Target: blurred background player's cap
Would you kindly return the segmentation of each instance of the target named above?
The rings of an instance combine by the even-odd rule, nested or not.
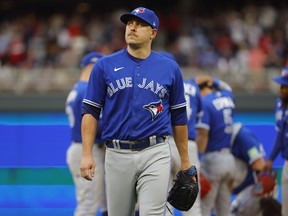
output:
[[[96,61],[104,56],[103,54],[95,51],[94,51],[92,52],[91,52],[87,54],[83,57],[81,62],[80,67],[83,68],[90,64],[94,64]]]
[[[273,80],[274,81],[279,84],[282,85],[288,86],[288,66],[287,66],[285,67],[284,67],[282,71],[280,76],[274,77]]]
[[[137,17],[146,22],[154,29],[158,30],[159,26],[159,20],[155,13],[151,10],[143,7],[139,7],[135,9],[130,13],[123,14],[120,18],[121,21],[126,24],[132,17]]]
[[[176,60],[175,56],[171,53],[166,51],[159,51],[158,53],[162,55],[175,61],[176,61]]]

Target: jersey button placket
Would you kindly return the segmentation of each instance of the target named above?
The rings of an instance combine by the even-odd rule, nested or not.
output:
[[[133,105],[132,112],[133,120],[132,118],[133,124],[132,122],[133,128],[132,134],[136,134],[137,131],[135,130],[138,122],[139,122],[138,118],[139,106],[139,90],[138,83],[139,85],[141,75],[139,71],[140,67],[141,66],[137,65],[134,71],[134,79],[135,81],[133,87]]]

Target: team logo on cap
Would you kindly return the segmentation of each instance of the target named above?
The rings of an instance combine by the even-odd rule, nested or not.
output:
[[[145,9],[143,8],[138,8],[133,11],[134,14],[143,13],[145,12]]]
[[[152,117],[152,121],[163,111],[163,107],[162,102],[160,99],[158,102],[152,102],[147,105],[144,105],[143,108],[147,110],[151,113]]]

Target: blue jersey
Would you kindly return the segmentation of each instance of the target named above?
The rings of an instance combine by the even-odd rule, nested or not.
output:
[[[88,106],[92,107],[96,109],[103,108],[102,113],[104,125],[103,126],[102,138],[105,140],[119,139],[120,140],[141,140],[153,135],[165,135],[169,134],[171,121],[171,110],[176,110],[180,108],[184,108],[186,116],[186,103],[184,93],[183,78],[179,67],[176,62],[161,55],[153,51],[146,59],[143,60],[132,57],[125,49],[110,55],[104,57],[97,61],[92,70],[90,77],[86,94],[83,103],[83,107]],[[172,124],[187,124],[187,118],[183,119],[177,122],[177,119],[172,120]]]
[[[231,140],[232,152],[233,155],[238,158],[245,162],[247,165],[248,172],[244,182],[236,188],[234,189],[233,193],[236,194],[248,186],[255,183],[253,173],[253,171],[251,167],[251,164],[255,161],[260,158],[264,158],[265,156],[265,152],[263,146],[260,142],[259,140],[253,132],[246,127],[240,124],[234,124],[234,126],[233,135]]]
[[[196,127],[205,129],[209,131],[208,143],[205,152],[208,152],[220,150],[224,148],[230,148],[230,142],[232,133],[233,125],[233,119],[235,107],[234,100],[234,96],[232,92],[225,90],[219,91],[214,91],[208,94],[202,98],[202,106],[203,112],[197,123]]]
[[[288,129],[287,125],[288,117],[288,107],[286,107],[282,106],[282,103],[280,98],[278,98],[276,102],[275,110],[275,114],[276,128],[277,133],[274,146],[271,152],[269,159],[274,160],[280,152],[282,153],[282,157],[287,160],[288,160]]]
[[[197,120],[199,117],[199,115],[202,110],[202,105],[199,87],[198,86],[195,82],[194,80],[185,80],[184,82],[184,86],[185,96],[187,104],[186,106],[187,110],[188,126],[188,137],[191,141],[196,139],[196,126]]]
[[[87,87],[88,83],[83,81],[77,81],[74,86],[68,95],[67,99],[66,100],[66,106],[65,110],[68,117],[69,123],[71,130],[71,139],[73,142],[82,143],[81,126],[82,119],[81,110],[81,106]],[[101,122],[99,122],[98,127],[96,141],[96,143],[101,143]]]

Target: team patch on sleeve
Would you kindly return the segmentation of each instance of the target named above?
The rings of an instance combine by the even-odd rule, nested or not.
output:
[[[249,149],[248,154],[249,158],[254,158],[258,156],[259,154],[259,152],[257,148],[256,147],[252,147],[254,148]]]

